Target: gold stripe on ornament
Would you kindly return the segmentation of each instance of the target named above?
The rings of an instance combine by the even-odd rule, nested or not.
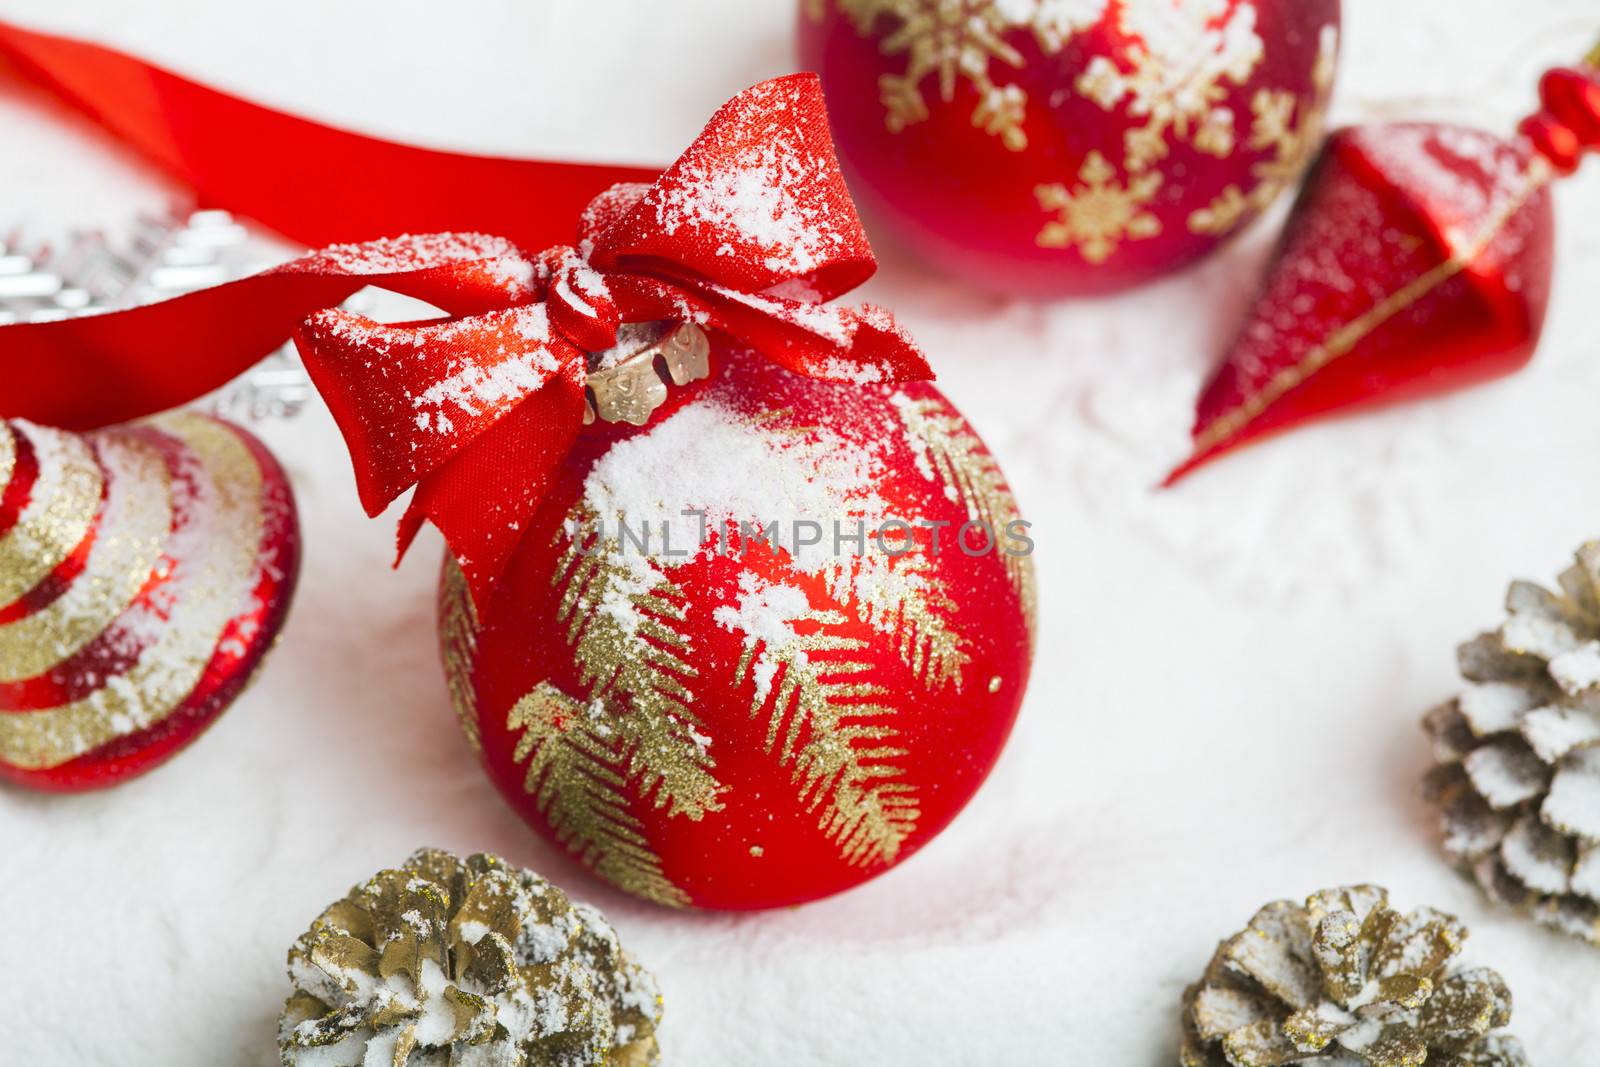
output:
[[[1343,357],[1384,324],[1417,304],[1450,280],[1470,268],[1518,214],[1551,180],[1554,172],[1543,158],[1534,158],[1524,176],[1523,188],[1513,195],[1468,244],[1435,267],[1397,289],[1360,316],[1328,334],[1296,364],[1277,373],[1266,386],[1220,417],[1195,438],[1194,454],[1201,457],[1239,433],[1279,399],[1338,358]]]
[[[103,488],[102,473],[86,440],[80,436],[17,421],[11,424],[27,436],[37,460],[38,472],[28,502],[16,525],[0,539],[0,604],[10,604],[28,593],[67,559],[87,534],[100,503]]]
[[[99,443],[99,457],[108,476],[105,508],[84,569],[62,595],[41,610],[0,628],[0,682],[12,682],[40,675],[75,654],[112,624],[134,601],[160,559],[172,521],[172,490],[169,472],[159,451],[145,441],[108,435]]]
[[[151,727],[169,716],[192,692],[215,653],[223,631],[254,588],[264,524],[262,471],[242,439],[219,423],[198,415],[180,414],[153,421],[155,427],[180,439],[191,453],[181,461],[196,479],[195,495],[180,510],[181,524],[173,532],[167,551],[178,563],[172,581],[157,596],[164,620],[150,614],[133,627],[163,627],[130,670],[79,701],[51,709],[0,715],[0,759],[26,770],[53,768],[115,739]],[[175,483],[174,500],[183,496]]]
[[[4,495],[15,472],[16,452],[15,433],[6,422],[0,420],[0,496]]]

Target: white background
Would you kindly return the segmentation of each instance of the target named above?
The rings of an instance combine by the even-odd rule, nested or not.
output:
[[[296,609],[263,679],[196,747],[162,771],[110,793],[67,799],[0,790],[0,1061],[36,1066],[272,1064],[285,948],[329,899],[422,844],[501,851],[602,905],[668,993],[667,1061],[680,1066],[1065,1063],[1130,1067],[1173,1063],[1180,990],[1261,902],[1351,880],[1387,883],[1403,906],[1432,902],[1468,919],[1473,957],[1502,969],[1516,994],[1516,1025],[1540,1067],[1593,1065],[1600,1045],[1600,952],[1492,911],[1440,861],[1416,785],[1428,759],[1416,719],[1454,687],[1453,644],[1497,620],[1507,578],[1551,578],[1580,540],[1600,534],[1600,165],[1561,188],[1558,290],[1540,357],[1520,376],[1466,394],[1311,428],[1226,462],[1172,494],[1148,488],[1182,449],[1193,395],[1245,302],[1276,217],[1196,270],[1121,299],[1038,307],[983,295],[925,275],[891,247],[867,295],[894,308],[928,350],[946,387],[1000,454],[1040,538],[1043,623],[1038,667],[1015,739],[988,786],[953,828],[904,867],[846,896],[789,912],[737,917],[671,914],[607,890],[530,835],[490,789],[456,731],[435,660],[431,597],[438,542],[422,542],[397,574],[386,570],[393,525],[360,516],[344,451],[323,412],[263,429],[295,477],[307,556]],[[732,91],[795,66],[787,0],[456,0],[274,0],[0,0],[0,17],[101,39],[264,102],[390,137],[479,151],[640,161],[668,160]],[[1538,70],[1584,52],[1600,28],[1595,0],[1348,0],[1339,118],[1432,114],[1507,129],[1531,103]],[[0,222],[44,235],[161,206],[176,192],[81,125],[10,89],[0,90]]]

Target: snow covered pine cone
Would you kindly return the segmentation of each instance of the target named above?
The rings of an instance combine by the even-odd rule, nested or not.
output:
[[[653,977],[624,953],[612,928],[596,909],[570,900],[542,877],[484,853],[462,860],[446,852],[424,848],[397,870],[384,870],[326,909],[289,951],[289,972],[294,988],[280,1020],[280,1049],[285,1067],[648,1067],[660,1062],[656,1037],[662,1002]]]
[[[1387,891],[1370,885],[1319,891],[1302,906],[1283,900],[1263,907],[1244,930],[1220,944],[1201,981],[1185,991],[1181,1067],[1274,1067],[1291,1064],[1351,1067],[1526,1067],[1528,1061],[1518,1040],[1497,1030],[1510,1022],[1512,999],[1499,974],[1486,968],[1461,969],[1452,965],[1468,932],[1456,917],[1422,907],[1403,916],[1387,906]]]
[[[1425,719],[1438,762],[1427,779],[1426,794],[1439,807],[1446,854],[1495,901],[1525,909],[1541,923],[1600,945],[1600,542],[1579,548],[1576,563],[1559,576],[1560,593],[1521,580],[1512,584],[1507,595],[1508,618],[1500,628],[1459,646],[1457,659],[1468,686],[1457,698],[1431,711]]]

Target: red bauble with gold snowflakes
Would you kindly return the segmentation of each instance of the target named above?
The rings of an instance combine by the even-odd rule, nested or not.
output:
[[[1340,0],[801,0],[800,37],[802,61],[822,74],[835,136],[857,196],[913,250],[952,273],[1005,293],[1045,297],[1111,291],[1144,282],[1194,261],[1243,226],[1293,183],[1318,143],[1337,64]]]
[[[288,608],[298,569],[298,527],[290,488],[278,464],[253,435],[222,421],[192,413],[80,435],[16,420],[0,423],[0,777],[42,790],[71,791],[112,785],[157,766],[194,740],[241,693],[272,644]]]
[[[600,421],[585,429],[480,617],[453,562],[441,587],[441,637],[452,690],[464,727],[500,791],[533,827],[625,891],[672,906],[748,909],[798,904],[849,888],[905,860],[949,823],[988,776],[1011,729],[1030,669],[1033,592],[1029,535],[998,466],[961,415],[930,385],[829,384],[799,377],[739,350],[718,348],[711,380],[678,391],[637,428]],[[597,400],[632,405],[636,390],[623,388]]]

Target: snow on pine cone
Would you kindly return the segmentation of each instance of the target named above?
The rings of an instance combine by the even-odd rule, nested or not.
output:
[[[1525,909],[1541,923],[1600,945],[1600,542],[1579,548],[1576,563],[1559,576],[1559,593],[1522,580],[1511,584],[1507,598],[1508,618],[1500,628],[1459,646],[1458,659],[1468,686],[1457,698],[1431,711],[1425,719],[1438,762],[1428,776],[1426,793],[1439,809],[1445,852],[1497,902]]]
[[[1386,890],[1366,885],[1321,891],[1301,905],[1282,900],[1261,908],[1243,931],[1222,942],[1200,982],[1185,991],[1181,1067],[1271,1067],[1288,1064],[1353,1067],[1524,1067],[1528,1062],[1518,1039],[1496,1031],[1510,1022],[1512,998],[1499,974],[1486,968],[1462,969],[1454,964],[1468,930],[1453,916],[1422,907],[1404,916],[1388,907]]]
[[[660,1062],[656,1037],[662,1002],[653,977],[624,953],[612,928],[596,909],[576,902],[536,874],[484,853],[462,860],[446,852],[424,848],[397,870],[384,870],[326,909],[289,951],[289,971],[294,989],[280,1020],[280,1050],[285,1067],[647,1067]]]

